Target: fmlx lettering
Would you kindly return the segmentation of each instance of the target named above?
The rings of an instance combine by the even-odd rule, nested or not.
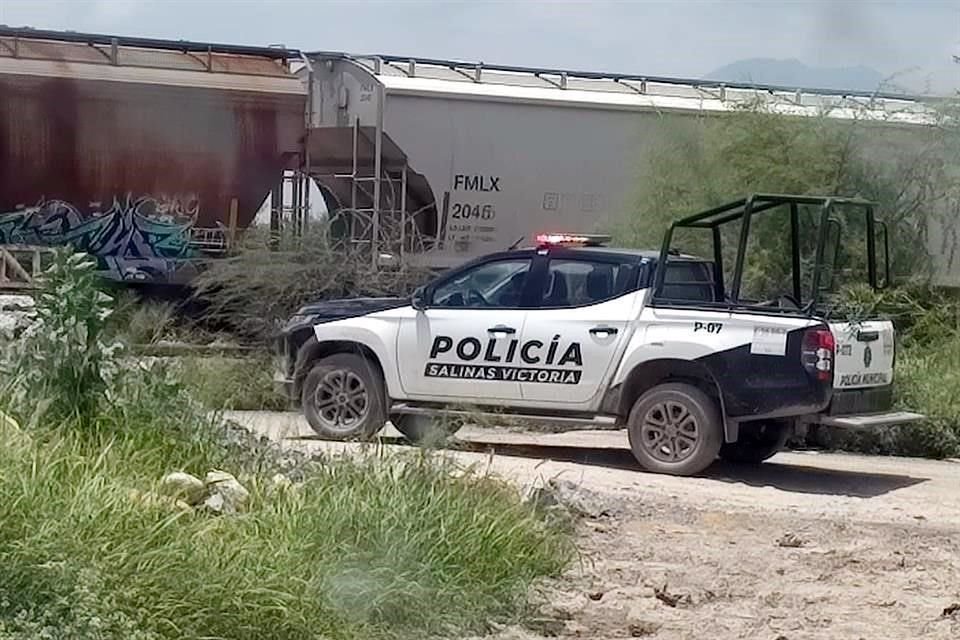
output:
[[[454,190],[465,191],[490,192],[500,192],[499,176],[455,174],[454,181]]]

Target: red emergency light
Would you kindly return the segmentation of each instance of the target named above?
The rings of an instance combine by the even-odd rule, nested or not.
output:
[[[546,233],[536,234],[535,240],[538,246],[600,246],[609,241],[611,237],[604,235],[584,234]]]

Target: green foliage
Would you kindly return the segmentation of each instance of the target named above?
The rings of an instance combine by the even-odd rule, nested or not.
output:
[[[215,637],[258,640],[297,638],[418,638],[445,632],[482,630],[489,619],[507,620],[521,612],[527,589],[534,578],[560,571],[570,553],[565,536],[541,523],[540,516],[504,484],[472,473],[455,473],[429,457],[401,459],[374,456],[328,463],[299,489],[276,492],[261,477],[242,478],[254,495],[249,514],[220,519],[143,505],[130,498],[129,488],[148,490],[156,480],[155,470],[180,464],[182,459],[131,432],[96,451],[69,431],[40,447],[0,448],[0,621],[10,638],[26,638],[29,630],[50,625],[57,629],[53,636],[125,640],[134,629],[144,638],[189,639]],[[190,465],[187,469],[201,474],[205,467]]]
[[[302,305],[320,300],[368,296],[400,296],[408,294],[428,277],[427,271],[405,267],[394,270],[375,269],[366,253],[343,247],[333,248],[323,236],[310,236],[300,240],[297,246],[272,250],[264,244],[254,242],[243,248],[236,256],[215,261],[195,282],[197,298],[207,304],[205,315],[209,322],[232,328],[239,336],[262,339],[270,337],[278,324],[283,322]]]
[[[115,312],[111,319],[111,331],[127,345],[149,345],[170,337],[175,333],[178,317],[178,304],[167,301],[159,302],[144,299],[140,296],[128,290],[119,292],[116,298]]]
[[[639,171],[635,212],[617,234],[620,241],[630,246],[659,247],[666,227],[675,220],[753,193],[775,193],[833,195],[865,198],[880,203],[879,217],[890,225],[893,273],[928,276],[933,268],[927,252],[929,223],[953,214],[960,191],[960,165],[950,147],[957,142],[955,132],[945,136],[936,127],[912,130],[909,136],[886,125],[870,123],[860,118],[844,120],[828,117],[829,111],[818,117],[793,117],[770,113],[761,105],[752,105],[727,115],[674,120],[660,139],[655,140]],[[788,268],[788,240],[786,216],[772,214],[758,216],[751,230],[750,262],[746,276],[748,282],[771,271],[777,274]],[[850,215],[842,217],[844,249],[864,245],[858,238],[866,238],[862,222]],[[682,249],[699,253],[707,250],[707,236],[678,238]],[[817,222],[810,211],[801,211],[802,236],[815,237]],[[877,141],[888,135],[899,136],[895,155]],[[724,237],[728,250],[737,238]]]
[[[960,457],[960,390],[960,333],[944,334],[933,343],[904,350],[898,355],[895,388],[897,407],[922,412],[928,417],[923,422],[866,431],[837,430],[830,432],[827,445],[839,449],[874,454],[932,457]]]
[[[207,357],[201,358],[180,358],[181,378],[194,397],[210,408],[228,410],[273,410],[280,411],[289,409],[289,401],[274,389],[273,380],[274,366],[269,357],[260,354],[244,358]]]
[[[106,396],[110,380],[117,372],[118,343],[107,344],[106,326],[111,312],[111,298],[100,290],[95,273],[95,262],[84,254],[62,249],[55,253],[52,264],[43,275],[42,287],[36,299],[36,320],[14,344],[6,350],[4,367],[11,382],[7,391],[19,411],[35,411],[52,420],[74,417],[82,421],[91,419]]]
[[[192,397],[171,366],[127,361],[123,372],[103,373],[119,362],[110,347],[89,337],[101,333],[110,308],[88,281],[85,261],[65,257],[51,273],[49,286],[63,297],[43,299],[43,325],[49,333],[34,332],[0,383],[27,389],[15,376],[29,376],[54,408],[27,430],[0,415],[0,640],[183,640],[217,638],[244,640],[414,638],[484,631],[490,620],[514,621],[522,613],[532,580],[561,571],[572,552],[566,532],[552,526],[509,485],[468,469],[456,468],[429,453],[401,457],[372,452],[354,459],[329,460],[305,469],[307,481],[296,487],[271,482],[279,461],[232,442],[216,419]],[[181,509],[161,500],[148,500],[164,473],[181,469],[201,476],[211,468],[233,471],[252,493],[246,513],[218,517]],[[30,416],[28,397],[2,397],[0,411]],[[78,367],[82,374],[62,374],[58,368]],[[60,350],[84,362],[65,362]],[[36,375],[27,367],[48,367],[55,366]]]
[[[921,282],[877,291],[864,284],[849,287],[840,292],[832,306],[825,309],[827,317],[854,321],[879,317],[887,318],[893,321],[897,331],[899,346],[916,350],[936,348],[942,343],[960,334],[960,295],[955,291],[935,288]]]

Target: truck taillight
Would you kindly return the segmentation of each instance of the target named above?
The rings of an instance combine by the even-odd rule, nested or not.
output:
[[[832,376],[835,351],[835,340],[831,331],[827,328],[820,327],[807,330],[803,337],[801,356],[804,367],[820,381],[829,381]]]

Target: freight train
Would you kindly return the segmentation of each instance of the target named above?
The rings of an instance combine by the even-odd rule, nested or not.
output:
[[[456,61],[250,47],[0,28],[0,244],[74,244],[99,256],[108,275],[126,281],[180,282],[188,280],[200,259],[224,253],[234,233],[248,226],[270,193],[276,226],[282,213],[302,211],[307,194],[319,187],[330,231],[372,257],[443,269],[532,237],[536,232],[551,229],[606,231],[630,210],[640,163],[662,143],[696,121],[760,99],[776,112],[808,117],[829,109],[830,117],[861,119],[876,130],[877,153],[915,146],[932,132],[930,110],[921,100],[904,96],[732,84],[697,80],[475,64]],[[933,223],[928,235],[941,282],[960,284],[960,266],[944,248],[957,229]],[[285,171],[301,176],[291,189],[281,188]]]
[[[232,233],[248,225],[265,196],[288,168],[295,168],[301,144],[306,96],[303,84],[291,70],[291,52],[283,50],[0,28],[0,243],[18,245],[70,245],[99,257],[104,275],[127,282],[182,283],[192,277],[197,259],[222,253]]]

